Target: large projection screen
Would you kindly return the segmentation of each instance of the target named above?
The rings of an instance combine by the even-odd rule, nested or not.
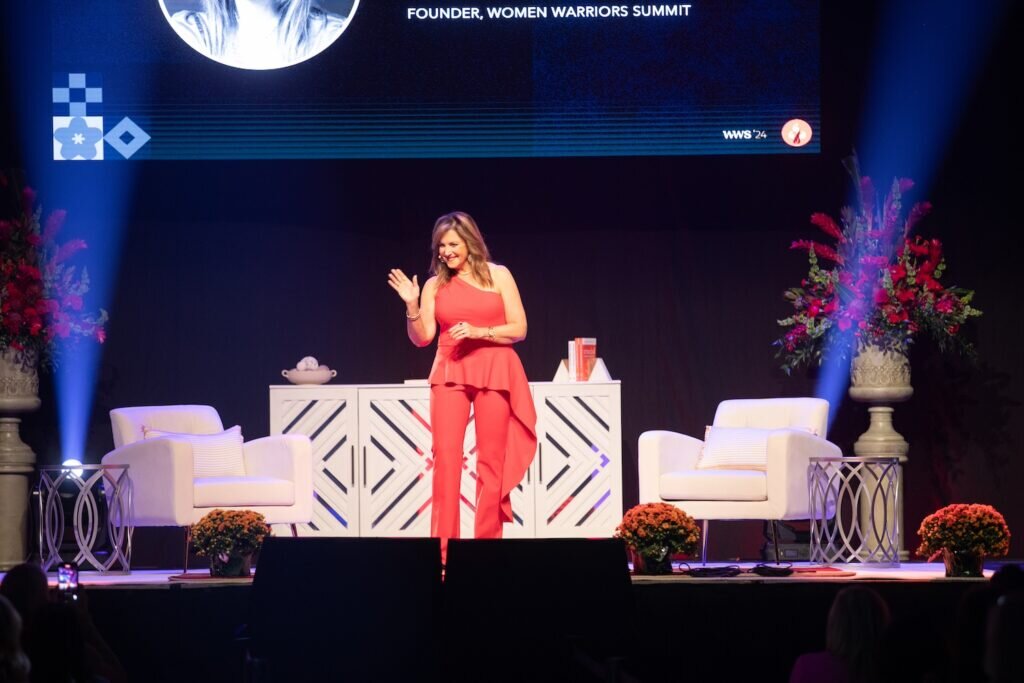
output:
[[[227,159],[634,156],[819,153],[821,143],[818,0],[720,0],[678,4],[571,3],[556,1],[547,4],[360,0],[89,0],[52,0],[54,160]]]

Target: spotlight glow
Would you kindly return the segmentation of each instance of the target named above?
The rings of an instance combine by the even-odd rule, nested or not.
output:
[[[70,471],[73,477],[80,479],[83,477],[84,470],[80,467],[83,463],[77,459],[70,458],[61,462],[65,472]]]

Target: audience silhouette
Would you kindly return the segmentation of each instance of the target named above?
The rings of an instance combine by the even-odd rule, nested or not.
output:
[[[1024,680],[1024,653],[1021,646],[1024,641],[1024,592],[1018,591],[1000,596],[989,613],[986,634],[986,649],[984,663],[984,668],[989,680],[993,683],[1019,683]]]
[[[29,660],[22,650],[21,641],[22,622],[17,610],[6,598],[0,595],[0,683],[26,683],[28,679],[30,669]]]
[[[790,683],[811,683],[821,681],[830,681],[834,683],[875,683],[878,679],[878,663],[879,645],[883,632],[889,621],[889,610],[884,600],[873,589],[857,586],[851,586],[843,589],[837,593],[828,615],[826,631],[826,651],[803,654],[795,662],[790,678]]]
[[[32,665],[28,680],[34,683],[120,683],[128,679],[119,661],[95,627],[89,614],[84,595],[77,595],[74,601],[54,601],[45,573],[38,565],[25,563],[12,568],[0,583],[0,594],[16,611],[21,627],[20,644]],[[6,683],[6,679],[0,678],[0,683]]]

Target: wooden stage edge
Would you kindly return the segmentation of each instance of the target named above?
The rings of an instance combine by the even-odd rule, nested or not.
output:
[[[620,604],[621,593],[588,583],[585,566],[561,573],[545,564],[523,579],[536,594],[522,609],[503,612],[509,639],[499,639],[501,670],[509,672],[505,679],[535,683],[606,680],[600,676],[582,677],[563,675],[577,664],[552,636],[569,627],[582,628],[579,615],[604,615],[593,622],[598,633],[617,634],[595,642],[592,654],[599,661],[621,661],[629,681],[650,682],[689,680],[785,682],[798,654],[823,649],[827,613],[837,592],[852,585],[868,586],[884,597],[895,619],[912,620],[909,632],[925,633],[947,623],[964,599],[983,589],[1001,562],[987,562],[986,579],[946,579],[942,564],[913,562],[894,568],[874,568],[861,565],[833,565],[833,570],[778,578],[746,574],[731,578],[694,578],[681,575],[633,578],[630,605]],[[171,579],[180,569],[135,570],[128,574],[80,573],[81,593],[96,626],[133,680],[173,683],[184,680],[220,683],[243,680],[245,659],[237,635],[251,617],[252,580]],[[437,612],[423,613],[425,603],[413,600],[406,611],[378,607],[380,588],[326,584],[324,604],[297,601],[294,605],[302,619],[316,621],[294,632],[320,638],[308,665],[359,665],[373,673],[346,675],[345,680],[385,683],[390,680],[495,683],[475,676],[491,655],[479,655],[472,665],[464,648],[439,648],[429,660],[411,659],[415,648],[442,633],[459,633],[459,643],[478,630],[471,610],[442,588]],[[579,582],[593,598],[571,608],[558,601],[561,588]],[[320,674],[308,677],[287,675],[279,680],[318,682],[336,679]],[[378,670],[381,661],[391,662],[402,675],[382,676]],[[299,566],[314,579],[324,581],[323,568]],[[679,660],[680,643],[702,656]],[[757,564],[745,561],[738,566],[749,571]],[[198,568],[189,572],[201,577],[207,570]],[[435,668],[445,676],[427,674]]]
[[[950,582],[979,581],[979,579],[953,579],[945,577],[943,563],[909,562],[895,568],[877,568],[861,564],[818,565],[806,563],[793,563],[794,574],[787,577],[765,577],[750,572],[758,564],[753,562],[731,563],[709,563],[705,566],[715,568],[738,566],[744,572],[734,577],[709,577],[697,578],[681,573],[678,564],[675,574],[658,576],[632,575],[633,586],[652,584],[676,583],[690,585],[717,583],[740,584],[774,584],[834,582]],[[180,579],[181,569],[147,570],[124,573],[112,572],[80,571],[80,585],[87,590],[131,589],[212,588],[245,585],[251,584],[251,579],[221,579],[209,577],[205,569],[190,570],[187,579]],[[985,573],[986,579],[1002,564],[1015,564],[1019,561],[988,563]],[[50,573],[50,584],[56,586],[56,576]],[[689,567],[700,568],[699,562]],[[0,571],[0,581],[5,574]]]

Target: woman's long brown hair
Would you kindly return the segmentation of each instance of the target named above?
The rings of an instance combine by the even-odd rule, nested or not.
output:
[[[467,246],[468,260],[474,279],[486,288],[493,288],[493,282],[488,265],[490,258],[489,252],[482,235],[474,219],[465,212],[456,211],[444,215],[438,218],[433,229],[431,241],[432,256],[429,272],[438,277],[438,286],[445,286],[451,279],[454,271],[438,258],[442,236],[450,230],[455,231]]]

